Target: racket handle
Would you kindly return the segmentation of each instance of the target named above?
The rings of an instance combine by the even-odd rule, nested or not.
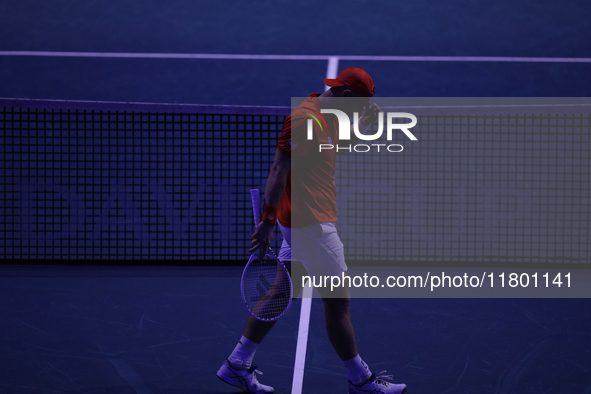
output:
[[[260,221],[260,194],[258,189],[251,189],[250,191],[254,217],[255,227],[257,226]]]

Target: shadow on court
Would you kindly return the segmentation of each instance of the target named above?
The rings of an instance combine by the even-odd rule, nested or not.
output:
[[[232,393],[237,391],[218,380],[215,373],[241,335],[246,315],[239,293],[240,267],[141,267],[5,267],[0,267],[0,330],[3,356],[0,371],[0,390],[4,393]],[[591,300],[529,299],[358,299],[353,301],[352,312],[361,355],[372,368],[392,372],[396,381],[409,384],[409,393],[591,393]],[[322,301],[314,298],[304,380],[304,393],[347,393],[345,370],[330,345],[324,329]],[[300,305],[297,301],[288,315],[281,319],[257,352],[255,362],[264,373],[260,380],[275,387],[277,393],[290,392]]]

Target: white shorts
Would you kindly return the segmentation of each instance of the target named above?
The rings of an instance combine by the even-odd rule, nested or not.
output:
[[[293,228],[285,227],[279,224],[280,229],[284,237],[279,254],[279,259],[283,261],[298,261],[302,263],[310,276],[338,276],[348,270],[344,257],[344,247],[339,237],[334,223],[327,222],[315,224],[300,228]],[[293,244],[296,250],[292,249]]]

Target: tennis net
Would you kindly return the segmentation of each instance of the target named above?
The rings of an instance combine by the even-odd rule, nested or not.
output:
[[[290,109],[286,107],[211,106],[0,99],[1,160],[0,189],[0,259],[55,262],[90,260],[186,262],[244,262],[250,242],[252,218],[248,189],[264,188],[283,122]],[[413,131],[420,140],[402,152],[371,156],[338,154],[339,228],[348,260],[396,261],[402,264],[441,262],[590,263],[590,179],[591,123],[589,106],[564,107],[559,113],[540,107],[470,108],[408,107],[419,119]],[[276,234],[272,247],[278,249],[281,236]],[[368,204],[373,214],[366,215]]]

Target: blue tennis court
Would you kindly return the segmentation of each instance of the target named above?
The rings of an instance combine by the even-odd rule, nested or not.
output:
[[[218,380],[215,373],[241,334],[246,316],[238,291],[229,290],[239,286],[240,267],[53,267],[3,267],[1,283],[2,301],[2,346],[5,359],[1,372],[2,392],[11,393],[229,393],[236,392]],[[497,393],[530,392],[585,393],[589,391],[589,301],[584,299],[354,299],[353,319],[361,353],[373,369],[387,369],[416,392]],[[303,391],[307,393],[346,392],[346,374],[325,333],[322,302],[315,298],[312,306]],[[276,392],[291,392],[300,302],[296,300],[292,311],[282,318],[260,347],[255,361],[263,372],[262,382],[274,386]]]
[[[67,1],[54,6],[32,0],[3,2],[0,6],[0,77],[2,97],[139,102],[289,106],[289,97],[301,97],[323,89],[322,79],[327,73],[327,57],[340,57],[338,69],[354,66],[365,68],[376,80],[376,95],[384,97],[584,97],[589,95],[590,34],[587,23],[591,10],[585,2],[572,2],[567,6],[551,1],[514,3],[509,1],[435,4],[428,1],[418,1],[408,4],[394,2],[350,3],[301,1],[277,4],[259,1],[246,5],[236,1],[219,3],[174,1],[163,4],[157,2],[105,1],[89,4]],[[280,56],[275,60],[263,60],[270,55]],[[370,60],[390,56],[391,60]],[[298,60],[284,59],[296,55]]]
[[[115,1],[55,3],[7,0],[0,3],[0,65],[2,206],[0,286],[1,344],[0,392],[6,393],[238,393],[215,375],[240,338],[247,315],[238,289],[251,231],[247,189],[264,187],[280,128],[292,98],[323,91],[323,80],[349,67],[362,67],[374,77],[378,97],[588,97],[591,84],[591,6],[582,0],[566,4],[550,1],[500,2],[295,2]],[[351,312],[361,355],[374,370],[387,370],[412,393],[591,393],[591,303],[588,298],[403,298],[354,298]],[[437,214],[438,208],[465,198],[465,217],[474,222],[475,238],[462,238],[470,260],[509,268],[514,260],[480,255],[499,245],[510,245],[501,257],[516,251],[518,269],[541,263],[576,274],[589,269],[589,224],[588,117],[568,124],[582,127],[563,137],[530,135],[537,150],[530,154],[506,149],[496,157],[484,151],[498,140],[469,141],[467,172],[487,164],[512,181],[499,192],[486,183],[478,190],[469,183],[421,191],[399,172],[394,175],[404,185],[398,202],[416,216],[418,200],[426,207],[424,220],[434,228],[410,226],[396,241],[418,252],[470,229]],[[347,375],[326,334],[322,301],[316,297],[311,304],[305,363],[296,365],[302,299],[298,299],[260,346],[254,361],[264,373],[259,379],[279,393],[347,393]],[[439,173],[446,180],[445,153],[425,150],[420,163],[398,161],[399,168],[419,168],[417,174]],[[551,234],[524,240],[521,220],[529,220],[527,229],[553,225]],[[423,260],[422,266],[446,267],[451,258],[442,252],[439,260]],[[526,248],[502,241],[505,232],[518,235]],[[294,390],[294,368],[303,370],[303,386]],[[512,186],[524,178],[532,191],[525,194]],[[353,267],[359,255],[354,242],[349,243]],[[545,258],[534,259],[534,248],[543,249]],[[533,201],[534,209],[522,210],[526,201]],[[278,247],[281,237],[277,230],[273,246]],[[407,269],[414,261],[398,262]]]

